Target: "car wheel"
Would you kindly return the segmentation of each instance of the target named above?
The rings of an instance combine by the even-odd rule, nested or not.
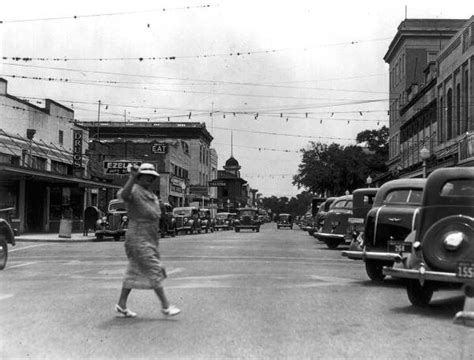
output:
[[[171,237],[175,237],[177,234],[176,228],[173,228],[171,232]]]
[[[278,225],[277,227],[278,231],[280,228]]]
[[[260,228],[256,228],[256,232],[259,232],[260,230]]]
[[[377,261],[366,260],[365,264],[366,272],[369,278],[373,281],[378,282],[382,281],[386,277],[385,276],[382,271],[383,269],[384,264]]]
[[[120,242],[120,235],[114,235],[113,239],[114,237],[114,241],[118,242],[119,240]]]
[[[424,307],[428,305],[431,299],[433,294],[433,289],[428,282],[423,285],[422,286],[418,280],[409,279],[407,283],[407,294],[410,301],[412,305],[419,307]]]
[[[337,249],[338,245],[339,247],[340,242],[338,241],[330,241],[326,242],[326,244],[329,249]]]
[[[206,228],[205,230],[206,234],[210,231]]]
[[[0,234],[0,270],[3,270],[5,267],[7,262],[8,256],[8,247],[5,235],[4,234]]]
[[[97,241],[103,241],[104,239],[104,235],[102,234],[100,234],[96,236]]]

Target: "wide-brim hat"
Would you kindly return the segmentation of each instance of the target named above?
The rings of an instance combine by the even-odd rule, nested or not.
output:
[[[157,173],[154,165],[150,163],[142,163],[139,168],[138,171],[138,175],[152,175],[156,177],[160,177],[159,173]]]

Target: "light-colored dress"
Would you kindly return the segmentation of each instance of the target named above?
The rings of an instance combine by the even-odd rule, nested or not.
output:
[[[127,205],[129,221],[125,239],[125,250],[129,262],[124,276],[123,287],[132,289],[155,289],[161,287],[161,282],[166,276],[165,270],[161,263],[158,249],[160,234],[159,224],[161,213],[159,202],[156,195],[139,185],[134,183],[130,194],[126,199],[122,195],[122,189],[118,193],[118,197],[121,197]]]

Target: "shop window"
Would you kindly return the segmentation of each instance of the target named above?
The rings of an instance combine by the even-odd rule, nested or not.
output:
[[[32,156],[32,167],[33,169],[42,170],[46,170],[47,159],[36,156]]]

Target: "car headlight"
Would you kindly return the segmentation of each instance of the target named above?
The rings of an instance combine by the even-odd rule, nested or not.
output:
[[[127,215],[123,215],[121,219],[122,219],[122,222],[127,222],[128,220],[128,216]]]
[[[184,217],[183,221],[186,223],[188,220],[188,218],[186,217]]]
[[[108,221],[107,220],[107,217],[105,216],[103,217],[102,217],[101,221],[104,222]]]
[[[461,245],[463,242],[465,238],[465,234],[459,231],[454,231],[446,234],[445,239],[444,237],[443,243],[446,249],[450,251],[454,251],[458,249]]]

